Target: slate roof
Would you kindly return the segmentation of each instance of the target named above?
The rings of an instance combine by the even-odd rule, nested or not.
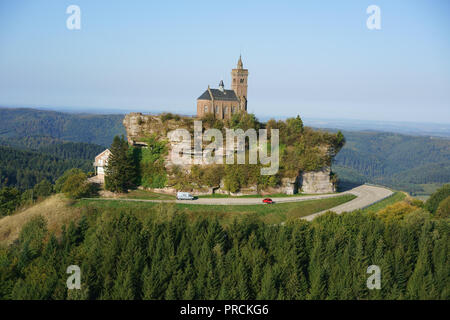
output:
[[[239,100],[236,95],[234,91],[235,90],[224,90],[224,92],[218,89],[210,89],[211,92],[215,100],[230,101],[234,101],[239,102]],[[197,100],[211,100],[211,97],[207,89]]]

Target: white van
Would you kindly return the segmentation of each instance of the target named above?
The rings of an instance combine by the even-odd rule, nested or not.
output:
[[[179,200],[193,200],[196,198],[188,192],[177,192],[176,199]]]

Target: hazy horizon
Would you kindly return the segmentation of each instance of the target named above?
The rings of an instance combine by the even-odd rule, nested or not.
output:
[[[328,118],[302,117],[304,124],[308,126],[322,129],[351,131],[386,132],[417,136],[431,136],[443,138],[450,138],[450,123],[444,123],[421,122],[393,121],[384,121],[338,118]],[[47,111],[60,112],[72,114],[112,115],[117,114],[124,115],[130,112],[141,112],[144,114],[159,114],[165,112],[161,110],[138,110],[116,109],[99,109],[91,108],[87,109],[81,108],[60,107],[14,106],[10,106],[0,105],[0,109],[4,108],[9,109],[29,109]],[[284,116],[263,116],[255,114],[259,121],[265,122],[271,119],[280,120],[284,120],[289,117],[296,115]],[[186,116],[194,116],[194,114],[182,114]]]

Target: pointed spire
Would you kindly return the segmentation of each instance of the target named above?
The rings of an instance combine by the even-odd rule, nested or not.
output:
[[[239,69],[243,69],[243,63],[241,58],[241,54],[240,56],[237,64],[237,68]]]
[[[219,90],[223,92],[224,92],[224,84],[222,79],[219,84]]]

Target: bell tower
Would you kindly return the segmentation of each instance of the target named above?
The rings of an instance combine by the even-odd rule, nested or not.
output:
[[[232,69],[231,75],[232,77],[232,82],[231,87],[240,101],[240,110],[247,112],[247,91],[248,83],[247,85],[248,75],[248,70],[243,68],[242,60],[240,55],[237,65],[237,69]]]

